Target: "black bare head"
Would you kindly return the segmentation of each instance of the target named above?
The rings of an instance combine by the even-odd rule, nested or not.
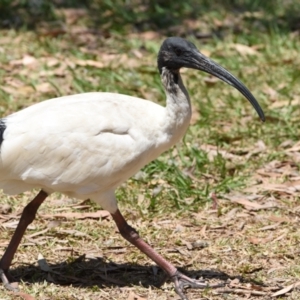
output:
[[[177,73],[180,68],[185,67],[200,70],[210,74],[220,79],[238,90],[247,98],[254,108],[262,121],[265,121],[265,116],[260,106],[255,98],[245,85],[225,69],[212,60],[200,53],[194,44],[184,39],[177,37],[169,37],[163,43],[158,54],[158,68],[161,75],[164,67],[170,71]]]

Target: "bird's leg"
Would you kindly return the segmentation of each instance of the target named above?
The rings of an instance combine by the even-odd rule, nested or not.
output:
[[[4,285],[8,290],[17,291],[18,289],[12,286],[8,280],[12,278],[8,273],[8,271],[16,251],[27,228],[29,224],[31,224],[35,217],[37,211],[40,206],[46,198],[48,194],[42,190],[41,190],[37,196],[25,207],[22,213],[20,220],[16,229],[4,254],[1,259],[0,264],[0,277]]]
[[[128,224],[118,209],[112,216],[121,234],[124,238],[135,246],[145,254],[164,270],[174,283],[176,292],[178,293],[182,300],[186,300],[188,299],[184,293],[184,288],[188,287],[195,288],[210,288],[219,287],[223,285],[212,285],[210,286],[203,282],[202,281],[190,278],[183,274],[178,271],[175,266],[174,266],[157,253],[155,250],[142,239],[140,237],[137,231]]]

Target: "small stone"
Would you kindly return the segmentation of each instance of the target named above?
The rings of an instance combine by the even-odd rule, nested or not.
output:
[[[205,248],[209,246],[208,242],[200,240],[196,240],[198,241],[192,242],[192,245],[195,250],[196,249],[201,249]]]
[[[4,204],[0,206],[0,213],[3,214],[7,214],[11,212],[12,211],[12,207],[8,204]]]

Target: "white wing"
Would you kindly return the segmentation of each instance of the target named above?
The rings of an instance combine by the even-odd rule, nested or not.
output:
[[[34,187],[75,194],[89,194],[114,188],[134,174],[144,165],[153,159],[167,148],[160,145],[163,138],[158,131],[164,116],[164,108],[149,101],[123,95],[107,93],[87,93],[48,100],[32,106],[9,116],[5,120],[7,127],[4,133],[4,140],[1,146],[0,186],[7,193],[18,193]]]

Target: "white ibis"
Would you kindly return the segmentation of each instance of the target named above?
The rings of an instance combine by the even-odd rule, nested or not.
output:
[[[189,125],[191,114],[191,105],[188,93],[183,84],[179,70],[183,67],[201,70],[215,76],[239,90],[252,104],[262,121],[264,121],[264,113],[251,92],[229,72],[199,52],[193,43],[177,37],[170,37],[163,42],[158,55],[158,67],[166,95],[166,107],[139,98],[113,93],[86,93],[52,99],[36,104],[1,119],[0,126],[1,157],[0,164],[0,187],[6,194],[18,194],[34,188],[40,189],[39,193],[24,209],[18,225],[0,262],[0,275],[5,287],[11,290],[16,290],[10,283],[9,269],[15,253],[27,227],[34,219],[39,207],[50,193],[59,192],[80,199],[92,199],[110,213],[123,237],[138,248],[164,270],[174,283],[176,291],[182,299],[187,299],[184,291],[184,287],[201,288],[209,287],[204,282],[190,278],[181,273],[169,262],[162,257],[140,237],[137,231],[128,225],[118,208],[115,193],[116,188],[148,163],[179,141],[185,133]]]

